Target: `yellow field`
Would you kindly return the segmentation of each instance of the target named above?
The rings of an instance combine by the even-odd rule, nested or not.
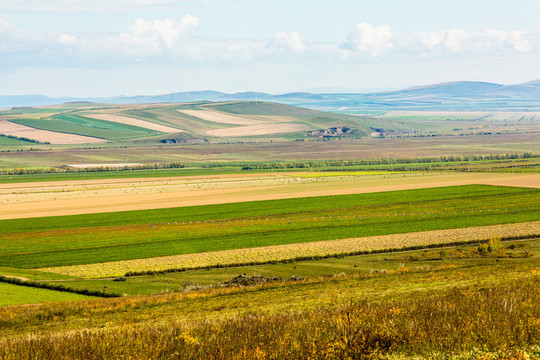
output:
[[[171,256],[81,265],[41,268],[36,270],[77,276],[89,278],[100,277],[120,276],[131,271],[163,270],[173,268],[187,268],[244,263],[291,259],[298,257],[311,256],[322,256],[332,254],[342,254],[363,251],[373,251],[391,249],[396,249],[433,244],[445,244],[458,242],[488,240],[493,237],[519,237],[536,235],[540,236],[540,221],[533,222],[474,227],[387,235],[314,242],[229,250]]]
[[[253,174],[134,179],[114,179],[28,183],[0,184],[0,219],[7,219],[48,216],[151,209],[250,201],[375,192],[473,184],[484,184],[540,188],[540,174],[438,173],[392,173],[384,174],[372,173],[329,176],[325,173],[316,174],[310,173],[267,173],[263,174]]]

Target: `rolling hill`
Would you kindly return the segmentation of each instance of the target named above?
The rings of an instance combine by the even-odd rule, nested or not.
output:
[[[540,80],[534,80],[523,84],[505,85],[485,82],[459,81],[413,87],[401,90],[371,93],[321,93],[297,92],[282,94],[270,94],[259,92],[240,92],[232,94],[207,90],[203,91],[181,92],[159,95],[124,96],[101,98],[51,98],[40,95],[8,96],[0,96],[0,108],[7,108],[17,106],[36,106],[51,105],[71,101],[88,101],[101,103],[118,104],[167,103],[176,103],[200,101],[264,101],[299,106],[312,109],[327,110],[354,109],[358,110],[371,109],[381,110],[402,109],[429,110],[506,109],[540,110]]]
[[[401,131],[403,126],[388,120],[380,119],[376,120],[363,117],[346,115],[301,108],[289,105],[259,101],[240,101],[206,102],[201,101],[177,104],[124,104],[70,103],[45,107],[17,108],[0,113],[0,135],[3,128],[13,128],[8,135],[16,137],[32,137],[32,133],[40,134],[40,140],[54,144],[66,143],[66,135],[60,140],[42,138],[48,134],[61,134],[77,136],[79,143],[86,141],[90,143],[103,142],[183,143],[231,140],[236,141],[259,138],[293,140],[309,137],[341,137],[358,138],[367,136],[376,128]]]

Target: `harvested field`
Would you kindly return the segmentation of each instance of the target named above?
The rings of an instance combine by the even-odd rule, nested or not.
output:
[[[245,126],[238,127],[225,129],[211,130],[207,132],[210,135],[220,137],[238,137],[242,136],[265,135],[283,133],[302,131],[306,131],[310,129],[305,124],[283,123],[279,124],[265,124]]]
[[[102,113],[97,114],[93,113],[91,114],[85,114],[86,117],[95,119],[108,121],[131,125],[162,132],[167,133],[173,133],[186,132],[182,130],[168,126],[158,124],[147,121],[137,119],[119,115]]]
[[[108,142],[107,140],[96,138],[71,134],[61,133],[50,131],[37,129],[14,123],[7,121],[0,121],[0,133],[6,135],[28,138],[42,142],[48,142],[52,144],[86,144],[103,143]]]
[[[191,176],[172,178],[90,180],[8,184],[0,184],[0,219],[12,219],[30,217],[82,214],[131,210],[153,209],[173,207],[240,202],[248,201],[378,192],[385,191],[428,188],[459,185],[480,184],[540,188],[540,174],[525,175],[519,174],[460,173],[441,174],[437,173],[423,174],[409,174],[399,173],[380,175],[336,176],[313,178],[300,177],[301,173],[258,174],[206,176]]]
[[[234,116],[219,112],[215,111],[205,110],[178,110],[178,112],[201,119],[207,121],[221,123],[225,124],[240,125],[251,125],[262,124],[265,122],[245,117]]]
[[[520,237],[540,235],[540,221],[535,222],[520,223],[419,232],[334,240],[261,247],[199,253],[171,256],[81,265],[41,268],[35,270],[85,277],[96,277],[119,276],[129,272],[156,271],[174,268],[194,268],[219,265],[250,263],[292,259],[300,257],[322,256],[326,255],[408,248],[439,244],[448,244],[460,242],[471,242],[487,240],[493,237]]]

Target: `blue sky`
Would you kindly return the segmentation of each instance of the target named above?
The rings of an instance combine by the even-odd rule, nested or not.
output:
[[[478,0],[430,1],[419,0],[401,1],[384,0],[370,1],[336,0],[332,1],[280,0],[93,0],[0,0],[0,95],[17,94],[43,94],[51,96],[99,96],[149,94],[210,89],[229,92],[244,91],[261,91],[275,93],[313,89],[368,90],[396,88],[447,81],[468,80],[508,83],[518,83],[540,78],[540,4],[539,0],[491,1]]]

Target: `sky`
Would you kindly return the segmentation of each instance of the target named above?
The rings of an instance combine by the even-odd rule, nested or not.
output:
[[[444,0],[380,0],[376,1],[354,0],[25,0],[0,0],[0,95],[41,94],[51,96],[95,97],[125,95],[160,94],[184,91],[213,90],[227,92],[258,91],[276,94],[297,91],[374,91],[461,80],[514,84],[540,79],[540,1],[536,0]]]

